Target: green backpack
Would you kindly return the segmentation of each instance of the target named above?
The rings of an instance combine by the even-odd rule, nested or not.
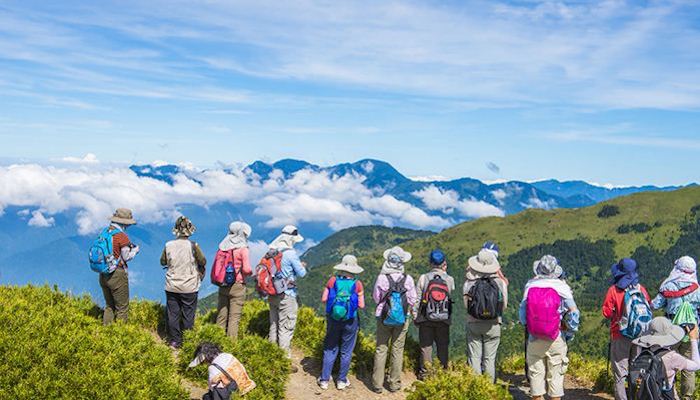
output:
[[[676,313],[672,321],[674,325],[682,326],[685,325],[697,325],[698,321],[697,320],[696,312],[692,305],[688,302],[684,301],[679,308]],[[687,334],[683,340],[686,344],[689,340]]]
[[[356,281],[353,279],[344,279],[337,276],[334,286],[330,291],[329,302],[330,310],[326,310],[329,312],[331,318],[337,321],[341,321],[353,319],[355,316],[357,308],[357,297],[355,293],[355,285]]]

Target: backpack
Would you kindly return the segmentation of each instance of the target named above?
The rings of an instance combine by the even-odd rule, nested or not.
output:
[[[559,311],[561,304],[561,299],[557,291],[551,288],[539,288],[535,287],[529,289],[527,297],[526,318],[526,326],[528,333],[537,338],[549,340],[555,340],[560,336],[561,317]]]
[[[668,386],[666,370],[665,366],[661,357],[669,351],[668,349],[656,346],[649,348],[643,348],[639,355],[631,361],[629,366],[627,394],[629,400],[674,400],[674,395],[673,388]]]
[[[503,309],[503,299],[499,288],[494,278],[479,278],[470,289],[468,293],[469,299],[467,312],[473,317],[480,320],[492,320],[497,318],[502,315]]]
[[[648,330],[649,325],[653,317],[652,311],[644,295],[641,291],[638,286],[633,286],[626,289],[623,302],[623,315],[619,322],[619,329],[621,334],[626,337],[631,339],[635,339]]]
[[[328,298],[326,304],[326,312],[333,320],[340,321],[347,321],[355,318],[358,307],[358,296],[356,292],[356,280],[348,278],[336,276],[334,284],[332,288],[330,288]]]
[[[408,311],[408,305],[406,297],[406,293],[405,282],[407,278],[407,275],[403,274],[401,279],[394,281],[388,273],[386,276],[389,282],[389,288],[383,299],[382,322],[388,326],[401,326],[405,324]]]
[[[264,255],[256,269],[256,277],[257,283],[256,288],[262,296],[277,295],[285,292],[288,288],[288,282],[281,270],[281,265],[283,253],[275,249],[271,249]]]
[[[113,237],[123,231],[115,226],[111,226],[104,229],[93,242],[89,250],[89,262],[91,269],[95,272],[103,274],[110,274],[117,268],[118,264],[119,258],[114,257],[113,244]]]
[[[428,283],[422,295],[422,314],[427,321],[438,322],[449,322],[451,314],[452,302],[449,292],[449,288],[445,280],[439,274],[435,274]]]
[[[225,251],[217,250],[210,275],[212,284],[219,286],[231,286],[235,281],[235,275],[236,271],[234,266],[233,257],[233,250]]]
[[[224,387],[220,387],[216,386],[212,388],[204,395],[203,400],[227,400],[231,399],[232,394],[236,392],[239,388],[237,383],[226,370],[217,364],[215,363],[210,364],[213,366],[226,376],[229,381],[228,385]]]

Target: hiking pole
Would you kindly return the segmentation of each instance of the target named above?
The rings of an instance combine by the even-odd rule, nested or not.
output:
[[[610,337],[609,339],[607,351],[607,376],[608,380],[610,379],[611,369],[611,352],[612,340]]]
[[[530,384],[530,380],[528,372],[529,368],[528,366],[527,355],[527,349],[528,345],[529,337],[526,325],[524,325],[524,357],[525,355],[524,362],[524,370],[526,379],[528,383],[528,385]]]

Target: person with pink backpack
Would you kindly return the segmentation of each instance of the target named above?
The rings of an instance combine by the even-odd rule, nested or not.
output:
[[[520,322],[525,326],[528,336],[526,351],[527,374],[530,382],[530,395],[535,400],[543,400],[545,393],[553,400],[557,400],[564,396],[564,378],[568,365],[567,353],[568,349],[567,342],[578,329],[580,315],[570,287],[562,278],[564,272],[557,259],[550,255],[546,255],[532,265],[535,276],[527,282],[519,312]]]

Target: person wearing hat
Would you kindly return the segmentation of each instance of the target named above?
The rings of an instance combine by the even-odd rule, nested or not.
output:
[[[138,253],[140,249],[139,246],[133,244],[126,233],[127,228],[136,224],[131,210],[124,208],[118,208],[110,219],[110,224],[107,229],[111,231],[116,230],[120,231],[112,237],[112,243],[114,256],[118,261],[116,269],[108,274],[100,274],[99,282],[102,289],[105,301],[105,307],[103,317],[103,322],[106,326],[116,320],[126,321],[128,319],[129,297],[128,264]]]
[[[232,354],[223,352],[219,346],[211,342],[203,342],[198,345],[195,351],[194,359],[190,362],[187,368],[194,368],[203,363],[208,365],[208,385],[209,392],[203,396],[202,400],[218,400],[224,398],[230,398],[224,396],[231,395],[235,390],[240,398],[256,388],[257,384],[251,379],[244,365]]]
[[[197,229],[186,216],[179,216],[171,233],[177,238],[167,242],[160,258],[160,264],[166,268],[165,281],[166,305],[169,343],[172,348],[179,348],[182,344],[182,330],[192,329],[196,313],[198,293],[206,264],[206,259],[198,244],[189,239]]]
[[[668,398],[679,399],[674,386],[675,377],[678,372],[694,372],[700,370],[700,355],[698,351],[698,328],[696,324],[688,333],[690,352],[690,358],[685,357],[674,350],[669,350],[661,355],[661,359],[664,365],[666,373],[668,393],[663,393],[663,398]],[[686,330],[682,327],[675,325],[667,317],[656,317],[652,321],[647,332],[643,335],[633,341],[633,344],[642,348],[670,348],[676,345],[686,337]],[[690,398],[693,398],[693,393]]]
[[[500,265],[497,259],[498,251],[498,246],[488,241],[477,255],[469,258],[463,289],[463,296],[465,308],[470,311],[470,302],[478,295],[477,291],[482,291],[485,295],[498,296],[498,298],[490,300],[499,304],[501,314],[507,306],[508,300],[508,282],[503,276]],[[496,359],[498,348],[500,344],[502,316],[498,313],[489,319],[484,319],[480,316],[467,313],[467,355],[469,364],[477,374],[486,374],[494,381],[496,376]],[[492,247],[485,247],[491,243]],[[492,290],[495,283],[496,290]]]
[[[634,259],[626,258],[611,266],[611,272],[613,277],[612,284],[608,290],[602,306],[602,313],[605,318],[611,321],[610,326],[610,355],[615,384],[614,391],[616,400],[627,400],[626,385],[630,353],[632,346],[632,339],[622,335],[620,331],[620,321],[624,315],[625,309],[625,294],[630,290],[640,290],[648,304],[650,298],[645,287],[639,283],[638,265]]]
[[[385,368],[389,350],[391,351],[389,376],[387,383],[391,392],[401,391],[401,376],[403,365],[403,352],[407,333],[410,323],[410,317],[418,300],[413,278],[405,272],[404,265],[410,261],[412,257],[410,253],[397,246],[384,251],[384,262],[373,289],[373,299],[377,305],[375,315],[377,319],[376,328],[376,346],[372,377],[373,389],[374,393],[382,393],[385,379]],[[405,305],[405,324],[397,326],[384,324],[385,311],[388,307],[392,285],[401,293],[402,301]]]
[[[556,339],[544,338],[529,334],[526,349],[526,361],[531,395],[534,400],[543,400],[546,393],[553,400],[557,400],[564,396],[564,375],[568,366],[568,360],[567,356],[568,348],[566,339],[578,330],[580,314],[573,297],[573,292],[566,282],[560,278],[564,275],[564,271],[555,256],[545,255],[539,260],[534,262],[533,269],[535,276],[526,283],[523,298],[519,310],[519,319],[522,324],[527,327],[527,312],[528,296],[531,290],[536,289],[552,289],[560,298],[560,306],[558,312],[560,321]],[[531,332],[529,327],[527,332]]]
[[[652,300],[651,305],[654,310],[665,309],[665,315],[670,319],[674,321],[674,318],[683,303],[687,302],[696,310],[700,310],[700,293],[697,274],[697,266],[695,261],[692,257],[684,256],[675,261],[673,268],[668,277],[664,280],[660,286],[658,295]],[[681,399],[688,400],[693,399],[696,385],[695,376],[695,372],[684,370],[681,374]],[[690,353],[691,349],[689,343],[683,342],[677,350],[686,357],[690,357]],[[700,322],[700,313],[697,318]]]
[[[323,359],[322,370],[317,382],[321,388],[326,391],[336,359],[340,354],[340,366],[336,382],[337,390],[343,390],[350,386],[348,374],[359,328],[359,319],[358,310],[365,307],[364,293],[362,282],[355,277],[365,270],[358,265],[357,257],[351,255],[345,255],[340,263],[334,267],[335,275],[330,278],[324,289],[321,301],[326,304],[326,334],[323,347]]]
[[[430,271],[420,276],[416,286],[416,293],[420,295],[421,301],[416,303],[415,322],[418,327],[421,352],[419,358],[419,365],[418,378],[423,379],[427,372],[427,363],[432,361],[433,344],[435,344],[438,358],[443,368],[447,368],[449,357],[449,331],[451,320],[451,294],[455,288],[454,278],[447,274],[447,259],[443,251],[438,248],[430,252],[428,259]],[[444,304],[448,306],[446,320],[430,320],[426,315],[428,311],[427,308],[432,292],[442,300],[438,303],[433,297],[432,304]],[[437,292],[444,294],[445,288],[447,292],[444,299]]]
[[[269,247],[282,253],[281,266],[281,271],[287,282],[287,289],[281,294],[267,297],[270,307],[269,319],[270,321],[269,340],[287,352],[288,356],[291,360],[291,343],[296,325],[298,309],[296,282],[297,278],[303,278],[307,272],[304,264],[300,259],[298,254],[294,248],[296,244],[301,243],[304,239],[299,233],[297,227],[288,224],[282,230],[280,235],[272,241]],[[297,372],[299,367],[292,365],[292,372]]]
[[[236,221],[229,225],[228,233],[220,243],[218,247],[220,251],[227,252],[231,252],[231,260],[233,261],[234,277],[234,283],[230,285],[223,285],[219,287],[218,296],[218,311],[216,323],[224,329],[229,337],[236,340],[238,336],[239,325],[246,296],[245,279],[253,274],[250,263],[248,240],[252,232],[250,225],[240,221]]]

